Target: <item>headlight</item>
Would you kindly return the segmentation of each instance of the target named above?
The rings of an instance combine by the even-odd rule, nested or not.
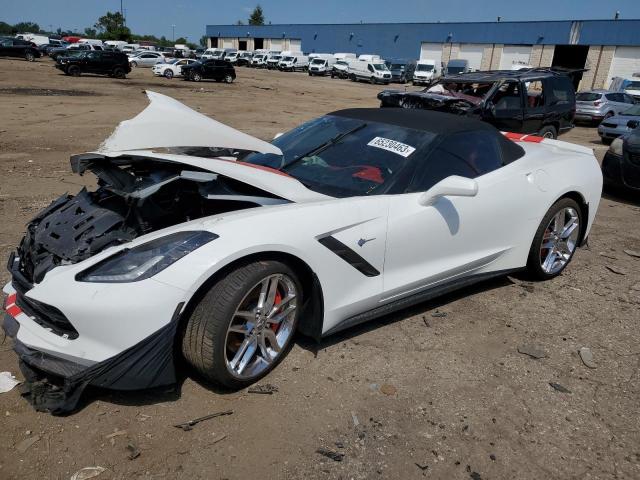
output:
[[[623,139],[621,138],[617,138],[612,141],[612,142],[609,148],[610,152],[616,155],[621,156],[623,155]]]
[[[188,231],[171,234],[148,242],[130,249],[125,249],[78,274],[76,280],[84,282],[111,283],[123,283],[140,281],[152,277],[172,264],[201,246],[217,238],[216,234],[204,231]]]

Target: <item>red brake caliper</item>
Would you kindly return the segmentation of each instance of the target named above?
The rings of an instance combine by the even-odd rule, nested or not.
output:
[[[282,299],[281,293],[278,291],[277,290],[276,295],[274,301],[274,305],[278,305],[281,303]],[[276,333],[279,327],[279,324],[273,324],[269,327]]]

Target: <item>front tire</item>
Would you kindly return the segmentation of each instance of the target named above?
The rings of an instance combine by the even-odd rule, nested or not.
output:
[[[224,81],[225,83],[230,84],[234,81],[234,77],[232,75],[228,74],[226,76],[225,74]]]
[[[25,56],[25,60],[29,62],[31,62],[35,61],[35,55],[31,52],[26,52]]]
[[[113,72],[113,76],[116,78],[120,79],[124,79],[126,77],[126,73],[124,69],[120,67],[116,67]]]
[[[196,306],[187,323],[182,341],[182,349],[185,359],[206,379],[219,385],[234,389],[244,388],[269,373],[285,356],[296,328],[302,301],[302,288],[295,272],[286,264],[276,261],[258,261],[240,266],[217,281]]]
[[[165,69],[164,74],[163,72],[164,77],[168,79],[172,79],[174,76],[174,74],[172,70],[170,69]]]
[[[198,72],[192,72],[190,78],[192,81],[199,82],[202,80],[202,75]]]
[[[580,207],[572,198],[562,198],[551,207],[542,220],[534,237],[530,250],[527,263],[527,269],[531,276],[539,280],[547,280],[560,275],[571,261],[580,241],[581,231],[583,219]]]
[[[132,68],[136,68],[137,66],[137,62],[134,61],[130,62],[131,69]]]

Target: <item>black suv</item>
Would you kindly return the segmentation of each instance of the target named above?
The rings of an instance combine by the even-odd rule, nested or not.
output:
[[[629,133],[614,139],[602,162],[602,169],[605,188],[618,189],[630,192],[634,192],[640,200],[640,127],[633,130]]]
[[[73,76],[78,76],[82,73],[101,74],[112,76],[118,78],[125,78],[126,74],[131,71],[127,55],[121,52],[115,51],[88,51],[70,56],[66,56],[57,58],[56,68],[62,70],[65,74]]]
[[[200,81],[203,79],[214,79],[217,81],[224,81],[227,83],[231,83],[235,80],[236,76],[235,70],[233,66],[230,62],[223,60],[207,59],[209,60],[200,61],[187,65],[183,66],[181,70],[184,80]]]
[[[572,129],[576,107],[575,92],[571,78],[566,73],[545,69],[526,69],[515,71],[496,71],[476,72],[445,76],[423,90],[412,92],[389,90],[382,91],[378,95],[382,107],[415,108],[442,111],[476,117],[487,122],[504,131],[539,135],[548,138],[556,138],[559,134]]]
[[[0,37],[0,56],[14,57],[23,58],[28,61],[33,61],[37,58],[41,58],[41,52],[31,42],[15,38],[7,37]]]

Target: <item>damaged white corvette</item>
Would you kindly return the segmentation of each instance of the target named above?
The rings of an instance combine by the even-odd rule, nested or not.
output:
[[[342,329],[481,280],[525,268],[540,280],[560,274],[589,233],[600,199],[603,177],[591,150],[554,140],[504,135],[485,123],[442,113],[396,109],[356,109],[337,111],[309,122],[267,143],[227,127],[163,95],[148,92],[151,104],[135,118],[122,123],[98,151],[71,157],[71,167],[76,174],[94,173],[99,188],[59,198],[29,223],[24,238],[8,261],[13,280],[6,286],[4,330],[12,337],[27,381],[24,393],[37,409],[60,413],[72,411],[86,385],[127,390],[175,383],[175,362],[180,354],[202,377],[227,387],[241,388],[264,376],[282,359],[296,330],[318,339]]]

